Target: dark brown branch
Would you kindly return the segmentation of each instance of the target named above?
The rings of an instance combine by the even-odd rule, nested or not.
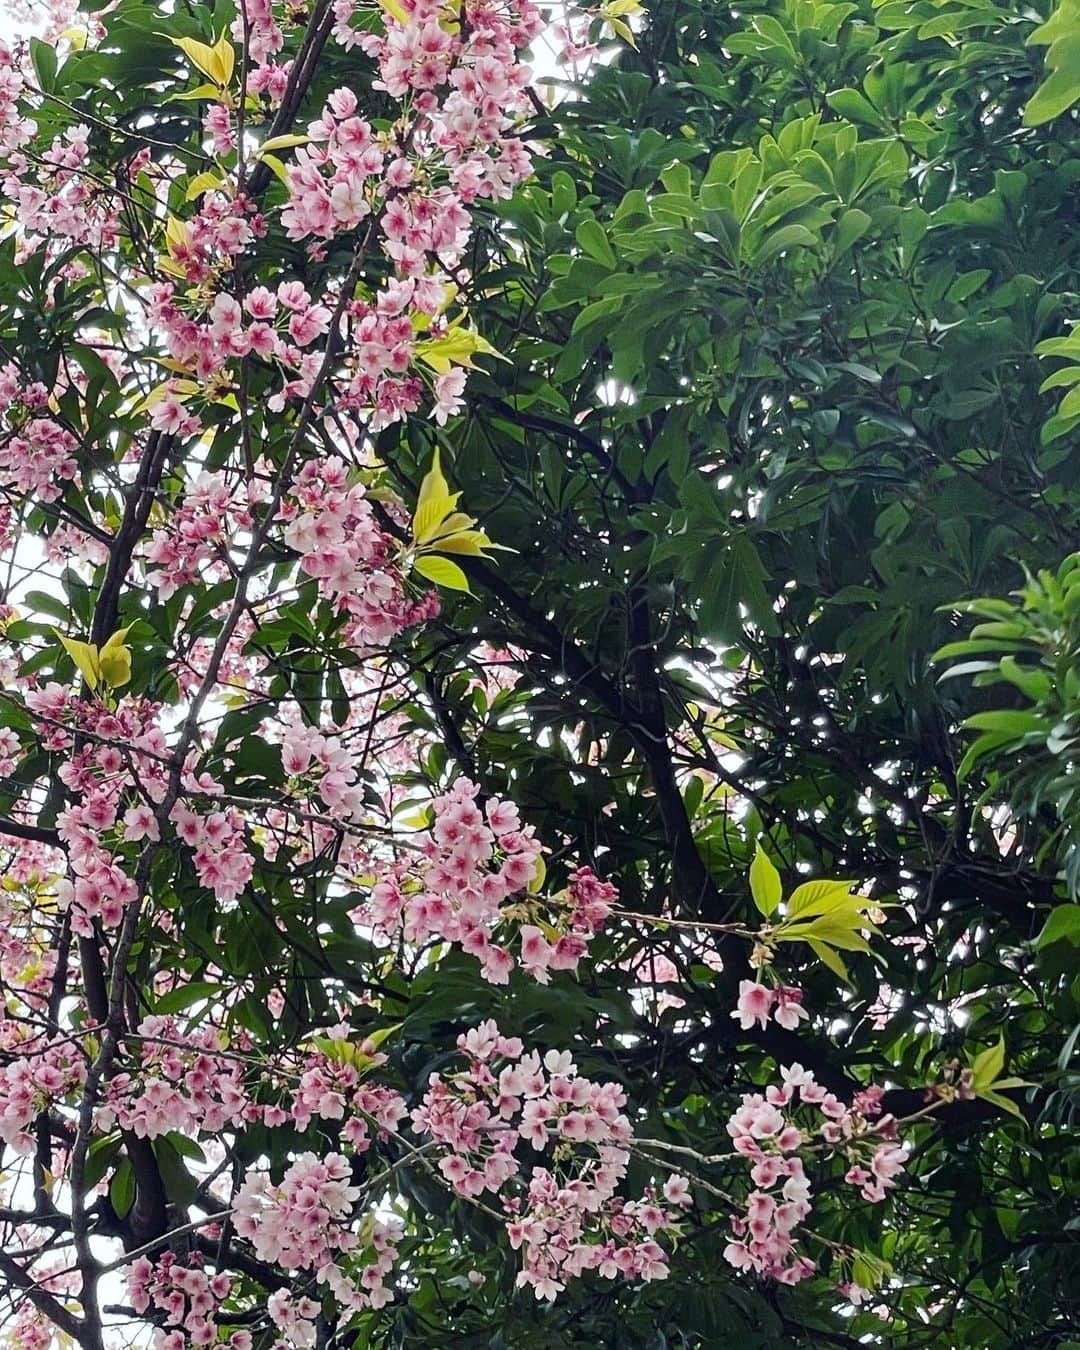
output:
[[[56,847],[60,846],[61,842],[58,834],[55,830],[4,818],[0,818],[0,834],[31,841],[39,842]]]
[[[322,50],[333,28],[334,16],[329,0],[319,0],[313,10],[302,42],[293,61],[287,86],[275,117],[267,133],[268,140],[291,132],[314,75]],[[272,171],[265,161],[260,161],[253,170],[247,184],[247,195],[257,199],[265,192],[272,179]]]
[[[21,1291],[25,1297],[57,1327],[79,1345],[83,1345],[82,1335],[85,1325],[71,1313],[49,1293],[36,1286],[34,1279],[15,1261],[4,1253],[0,1251],[0,1270],[17,1290]]]

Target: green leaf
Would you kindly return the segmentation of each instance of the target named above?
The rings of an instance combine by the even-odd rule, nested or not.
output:
[[[1045,924],[1033,944],[1038,951],[1057,943],[1065,941],[1074,946],[1080,946],[1080,905],[1073,903],[1059,904],[1052,910]]]
[[[1031,45],[1048,45],[1046,67],[1050,74],[1039,87],[1025,108],[1023,120],[1027,126],[1038,126],[1059,116],[1070,108],[1080,97],[1080,0],[1060,0],[1049,20],[1034,30],[1027,40]]]
[[[829,106],[843,118],[880,129],[885,125],[882,116],[863,94],[852,88],[844,88],[827,95],[826,100]]]
[[[989,1086],[996,1081],[1004,1068],[1005,1058],[1005,1043],[1003,1033],[996,1044],[979,1052],[971,1061],[973,1084],[976,1090]]]
[[[1050,676],[1045,670],[1022,665],[1012,656],[1005,656],[1000,661],[999,668],[1002,675],[1024,693],[1026,697],[1035,702],[1046,700],[1051,696],[1053,685]]]
[[[765,852],[759,839],[749,873],[752,897],[759,911],[767,918],[775,911],[782,897],[782,885],[779,873]]]
[[[835,950],[827,944],[815,938],[807,938],[807,944],[818,958],[845,983],[851,984],[849,973],[843,960]]]
[[[763,266],[779,254],[800,247],[816,247],[819,237],[802,224],[788,224],[768,234],[755,251],[752,260],[757,266]]]
[[[863,1289],[872,1290],[876,1288],[879,1282],[879,1274],[874,1265],[861,1253],[857,1253],[854,1258],[852,1268],[852,1280]]]
[[[131,1162],[126,1158],[122,1158],[109,1185],[109,1201],[118,1218],[123,1219],[127,1217],[135,1202],[137,1186],[134,1172]]]
[[[851,883],[847,881],[822,879],[803,883],[794,890],[788,900],[787,907],[787,918],[793,918],[803,914],[809,915],[826,913],[851,897]]]
[[[1039,714],[1031,712],[1004,710],[998,710],[975,714],[967,719],[963,725],[968,729],[1003,733],[1012,736],[1024,736],[1029,734],[1046,732],[1049,728],[1046,718]]]
[[[1012,1115],[1025,1124],[1027,1124],[1023,1113],[1018,1105],[1010,1099],[990,1089],[985,1089],[977,1094],[979,1098],[992,1104]]]
[[[708,569],[705,582],[701,585],[702,597],[699,612],[699,622],[704,635],[722,640],[737,641],[743,637],[744,624],[742,610],[767,634],[775,634],[778,630],[776,615],[765,584],[769,577],[755,542],[745,533],[741,532],[728,539],[726,548],[712,546],[705,559]],[[696,556],[693,561],[696,566],[699,560]]]
[[[602,225],[593,218],[580,223],[576,231],[576,238],[579,245],[591,258],[614,270],[617,264],[617,259]]]
[[[834,237],[834,246],[838,257],[848,250],[851,246],[869,230],[872,222],[869,214],[857,207],[852,207],[843,212],[837,221]]]
[[[120,1135],[118,1131],[94,1140],[88,1149],[84,1179],[88,1192],[97,1186],[120,1153],[122,1142]]]
[[[160,1015],[164,1015],[182,1011],[196,1003],[212,999],[221,994],[221,986],[210,983],[193,981],[178,986],[159,997],[156,1001],[155,1012]]]
[[[54,46],[36,37],[31,37],[29,42],[31,58],[37,80],[43,91],[51,92],[55,89],[58,66],[58,57]]]

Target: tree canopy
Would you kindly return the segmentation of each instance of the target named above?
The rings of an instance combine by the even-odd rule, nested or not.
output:
[[[1080,941],[1080,236],[1076,228],[1080,21],[1076,0],[611,1],[592,8],[503,0],[49,1],[0,52],[0,562],[0,1338],[15,1347],[648,1347],[776,1346],[1065,1347],[1076,1343],[1076,949]]]

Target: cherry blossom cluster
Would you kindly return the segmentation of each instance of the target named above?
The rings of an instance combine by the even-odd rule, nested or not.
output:
[[[5,429],[0,438],[0,486],[9,487],[21,493],[35,494],[45,501],[54,501],[59,495],[61,482],[73,480],[77,469],[76,454],[78,446],[76,437],[50,415],[48,390],[40,382],[25,384],[17,368],[10,363],[0,368],[0,417]]]
[[[86,1078],[87,1061],[80,1047],[69,1037],[45,1041],[22,1022],[0,1017],[0,1139],[19,1154],[30,1154],[34,1142],[29,1128],[40,1113],[59,1103],[81,1087]]]
[[[245,47],[254,68],[248,72],[247,90],[253,94],[266,94],[271,103],[279,103],[284,94],[288,76],[288,63],[276,64],[273,59],[284,47],[284,35],[274,16],[272,0],[240,0],[237,16],[232,25],[231,34],[236,43]]]
[[[301,570],[317,580],[320,592],[345,616],[343,641],[358,650],[384,645],[396,632],[438,614],[438,601],[434,591],[427,591],[417,599],[408,597],[405,586],[400,545],[380,523],[361,483],[351,482],[345,461],[332,455],[320,462],[309,461],[300,471],[290,492],[284,496],[280,511],[286,544],[299,554]]]
[[[264,1119],[267,1113],[253,1102],[243,1060],[238,1054],[226,1053],[227,1039],[224,1033],[208,1025],[185,1031],[174,1016],[152,1016],[142,1020],[132,1041],[136,1049],[132,1065],[134,1073],[119,1072],[110,1079],[96,1122],[101,1130],[110,1130],[115,1124],[141,1138],[152,1138],[174,1131],[190,1135],[201,1130],[216,1134],[227,1126],[237,1127]],[[243,1047],[242,1038],[232,1043]]]
[[[667,1255],[654,1235],[675,1229],[675,1216],[651,1191],[635,1202],[617,1196],[617,1188],[626,1175],[632,1130],[623,1109],[627,1098],[615,1083],[596,1083],[579,1075],[569,1052],[525,1053],[521,1040],[502,1035],[491,1020],[458,1037],[458,1047],[467,1059],[467,1069],[451,1075],[432,1074],[426,1095],[411,1115],[414,1131],[445,1147],[438,1169],[456,1191],[472,1200],[489,1192],[502,1198],[510,1244],[523,1255],[518,1285],[531,1287],[538,1299],[554,1299],[569,1279],[591,1270],[605,1278],[662,1279],[667,1275]],[[678,1208],[690,1202],[685,1179],[673,1176],[665,1186],[665,1201]],[[551,1152],[554,1165],[526,1167],[518,1153],[523,1142],[535,1153]]]
[[[290,238],[298,240],[313,235],[326,240],[355,227],[371,213],[378,188],[405,186],[413,171],[405,160],[384,177],[387,150],[378,143],[369,121],[357,116],[358,100],[351,90],[339,89],[331,95],[320,119],[308,125],[308,133],[314,143],[297,149],[294,163],[288,171],[289,202],[281,216]]]
[[[4,875],[0,883],[0,980],[5,988],[27,1008],[40,1009],[48,999],[58,954],[50,944],[48,931],[43,922],[58,872],[62,865],[62,854],[36,842],[23,846],[6,864]],[[44,897],[45,908],[35,917],[35,908]],[[0,760],[0,773],[9,773]],[[0,732],[0,741],[9,733]]]
[[[249,530],[253,524],[253,509],[265,496],[265,484],[257,477],[231,487],[226,473],[200,473],[194,484],[165,525],[155,531],[145,550],[146,561],[154,570],[148,574],[162,601],[168,600],[182,586],[201,580],[208,585],[229,576],[227,549],[241,530]],[[157,414],[163,411],[171,420],[174,409],[178,417],[187,416],[174,396],[166,395],[156,406],[154,415],[160,430],[179,431],[179,422],[168,425]]]
[[[550,28],[550,37],[559,47],[559,54],[562,64],[572,70],[579,79],[590,66],[599,49],[598,45],[590,39],[590,31],[593,26],[594,15],[588,8],[575,11],[566,6],[559,18]]]
[[[506,1225],[511,1247],[522,1252],[522,1268],[517,1277],[518,1287],[531,1287],[537,1300],[553,1300],[565,1287],[567,1281],[594,1270],[601,1278],[651,1281],[668,1277],[668,1253],[655,1239],[655,1233],[675,1230],[675,1214],[662,1206],[651,1190],[638,1201],[621,1201],[613,1191],[625,1176],[629,1154],[618,1148],[600,1148],[596,1162],[585,1165],[574,1179],[564,1182],[546,1168],[534,1168],[524,1200],[509,1198],[505,1207],[516,1216]],[[675,1177],[664,1188],[677,1197],[684,1194]]]
[[[520,931],[520,958],[523,969],[541,983],[548,983],[549,971],[574,970],[587,949],[589,942],[606,924],[618,895],[617,888],[613,884],[601,881],[588,866],[577,869],[570,877],[564,912],[558,916],[558,928],[547,925],[549,936],[535,924],[523,924]]]
[[[771,1015],[778,1025],[789,1030],[796,1030],[801,1020],[807,1019],[808,1015],[802,1004],[803,993],[798,987],[779,984],[772,988],[758,981],[742,980],[740,984],[737,1006],[730,1015],[739,1021],[743,1030],[750,1030],[756,1023],[763,1028],[767,1025]]]
[[[55,893],[60,907],[71,912],[74,931],[89,937],[95,918],[107,928],[117,927],[127,906],[136,898],[137,886],[128,868],[125,846],[161,839],[159,809],[170,789],[168,743],[160,724],[161,707],[146,699],[125,696],[112,707],[108,700],[81,699],[72,687],[51,682],[26,694],[26,707],[40,719],[39,737],[45,748],[69,754],[58,775],[77,800],[57,815],[57,832],[67,848],[69,874],[56,882]],[[254,859],[247,844],[247,822],[237,809],[213,810],[213,798],[224,789],[207,772],[196,773],[196,756],[191,753],[180,776],[180,788],[192,798],[210,798],[210,809],[198,810],[178,800],[169,814],[180,839],[189,846],[198,877],[221,901],[233,901],[253,874]]]
[[[183,1263],[172,1251],[165,1251],[155,1263],[143,1255],[131,1263],[127,1279],[127,1291],[133,1309],[141,1316],[152,1309],[159,1324],[153,1339],[154,1350],[185,1350],[189,1347],[224,1343],[233,1350],[250,1350],[252,1339],[251,1334],[240,1329],[223,1338],[215,1314],[232,1289],[232,1280],[227,1274],[219,1272],[209,1276],[199,1265]]]
[[[78,22],[83,26],[83,31],[96,39],[102,35],[101,23],[97,16],[80,9],[79,0],[9,0],[4,9],[10,21],[18,24],[20,31],[31,29],[37,32],[43,42],[58,46],[70,32],[72,24]]]
[[[339,383],[339,408],[367,416],[368,424],[374,432],[420,409],[424,394],[424,381],[412,370],[417,352],[417,333],[422,329],[441,331],[445,322],[433,322],[448,303],[451,292],[438,274],[387,279],[374,299],[356,298],[347,306],[351,337],[350,349],[343,359],[343,373]],[[450,375],[463,376],[465,372],[455,369]],[[436,390],[447,376],[436,379]]]
[[[201,884],[213,891],[219,901],[234,901],[251,878],[255,861],[247,840],[247,821],[239,809],[231,807],[218,811],[198,812],[182,802],[176,802],[170,814],[179,838],[192,849],[192,860]]]
[[[863,1198],[872,1203],[882,1200],[903,1169],[909,1149],[898,1141],[895,1119],[881,1115],[882,1090],[875,1085],[857,1093],[849,1106],[816,1082],[813,1074],[797,1063],[781,1069],[781,1084],[768,1086],[765,1093],[746,1094],[726,1125],[735,1149],[750,1165],[751,1190],[745,1214],[732,1220],[734,1235],[725,1250],[725,1258],[737,1269],[752,1270],[783,1283],[794,1284],[815,1273],[815,1262],[797,1249],[798,1231],[811,1212],[811,1185],[806,1170],[807,1160],[820,1155],[841,1157],[848,1164],[843,1180],[858,1188]]]
[[[296,1296],[283,1289],[274,1292],[267,1301],[267,1313],[282,1338],[275,1344],[295,1347],[299,1350],[309,1350],[317,1345],[318,1337],[316,1320],[321,1310],[321,1304],[304,1295]]]
[[[462,777],[432,803],[433,823],[413,856],[403,855],[390,862],[375,859],[376,880],[369,903],[356,910],[355,917],[385,938],[401,938],[418,948],[433,938],[460,946],[479,960],[483,977],[491,983],[506,984],[516,963],[510,948],[500,938],[503,929],[517,930],[520,938],[519,962],[526,972],[545,983],[550,970],[575,970],[593,935],[605,922],[616,894],[614,886],[599,881],[588,867],[575,872],[563,904],[534,898],[526,892],[538,875],[541,847],[531,827],[522,825],[515,805],[495,798],[478,805],[479,786]],[[554,920],[542,928],[529,920],[550,911]]]
[[[363,808],[362,788],[358,785],[354,756],[342,736],[325,733],[305,722],[287,727],[282,737],[281,752],[282,765],[292,791],[301,795],[314,795],[316,791],[331,812],[343,818],[361,815]]]
[[[27,1299],[22,1301],[10,1326],[8,1337],[10,1344],[20,1350],[52,1350],[56,1342],[54,1325],[42,1311]]]
[[[388,17],[385,35],[369,33],[359,39],[362,48],[378,60],[380,81],[394,97],[414,96],[414,105],[422,118],[413,132],[423,150],[440,156],[455,192],[467,203],[478,195],[502,197],[529,172],[529,158],[520,141],[506,134],[531,110],[525,92],[532,75],[517,56],[542,30],[544,23],[539,8],[529,0],[476,0],[463,6],[461,25],[443,26],[441,0],[411,0],[407,23]],[[337,7],[339,22],[344,16],[344,6]]]
[[[305,1132],[314,1120],[342,1122],[340,1140],[358,1154],[370,1148],[373,1131],[384,1139],[395,1133],[408,1108],[399,1092],[367,1076],[386,1060],[369,1042],[353,1046],[347,1025],[334,1026],[298,1061],[293,1057],[260,1060],[250,1053],[249,1035],[241,1028],[230,1034],[206,1024],[187,1029],[174,1015],[146,1017],[126,1041],[128,1070],[112,1074],[94,1122],[104,1132],[117,1126],[140,1138],[155,1138],[172,1132],[215,1134],[257,1123],[273,1129],[287,1124]],[[18,1096],[18,1119],[25,1117],[24,1095]],[[42,1081],[52,1085],[52,1074]]]
[[[382,1306],[393,1296],[383,1283],[395,1261],[404,1226],[396,1218],[383,1221],[370,1214],[359,1221],[356,1210],[363,1189],[352,1183],[352,1167],[348,1157],[332,1152],[319,1159],[314,1153],[303,1153],[286,1170],[280,1184],[274,1185],[265,1171],[249,1169],[234,1202],[234,1221],[238,1235],[250,1240],[259,1259],[281,1265],[286,1271],[311,1272],[345,1310]]]
[[[406,1104],[400,1094],[382,1084],[366,1080],[365,1075],[386,1060],[370,1043],[361,1042],[356,1052],[362,1057],[358,1060],[347,1040],[348,1027],[332,1028],[323,1044],[307,1056],[297,1085],[291,1094],[290,1115],[298,1129],[306,1130],[312,1119],[344,1121],[340,1138],[358,1153],[366,1152],[372,1143],[372,1128],[382,1139],[396,1133],[399,1123],[407,1114]]]
[[[88,245],[97,251],[114,247],[121,231],[119,204],[107,185],[94,183],[85,175],[90,129],[86,124],[69,127],[59,133],[43,148],[28,149],[37,138],[37,122],[22,115],[19,102],[27,91],[26,78],[12,49],[0,42],[0,148],[5,154],[0,187],[6,200],[12,204],[22,230],[21,251],[27,256],[44,243],[54,251],[71,242]]]
[[[167,253],[160,262],[161,269],[181,281],[180,292],[172,282],[156,281],[147,291],[147,318],[158,330],[173,358],[206,380],[217,371],[222,361],[264,346],[259,326],[266,319],[249,310],[238,316],[228,303],[233,297],[223,289],[236,258],[268,231],[266,218],[253,201],[241,194],[235,196],[212,188],[202,195],[201,205],[183,222],[171,217],[165,238]],[[224,309],[213,309],[220,299]],[[187,288],[195,289],[189,298]]]
[[[29,1299],[20,1300],[13,1321],[5,1324],[6,1342],[15,1350],[55,1350],[57,1343],[57,1329],[48,1316]],[[34,1267],[35,1287],[69,1301],[78,1292],[79,1276],[64,1258],[37,1262]]]
[[[348,377],[338,410],[362,409],[374,430],[419,409],[425,384],[412,372],[418,331],[436,340],[446,328],[439,316],[452,295],[446,270],[459,264],[472,226],[466,206],[478,196],[504,196],[531,171],[529,155],[510,131],[531,109],[524,92],[530,77],[518,54],[542,27],[539,11],[527,0],[471,3],[464,23],[443,26],[439,5],[418,0],[405,23],[385,12],[386,36],[368,33],[359,43],[378,63],[380,85],[409,107],[393,134],[377,133],[359,113],[357,96],[346,87],[333,91],[285,170],[289,196],[281,217],[290,238],[326,241],[376,219],[378,238],[395,271],[372,302],[350,297],[344,320],[350,328],[341,358]],[[157,282],[148,291],[148,319],[172,362],[204,385],[226,384],[229,366],[249,355],[284,368],[285,383],[268,405],[279,412],[287,399],[307,397],[322,360],[308,358],[304,350],[328,333],[332,300],[314,304],[298,282],[282,282],[275,294],[260,285],[241,296],[232,292],[231,260],[266,230],[265,218],[245,196],[209,185],[192,220],[170,222],[167,267],[186,282],[182,295],[171,282]],[[268,0],[248,0],[232,34],[251,43],[248,92],[280,98],[287,72],[271,60],[283,42]],[[200,420],[186,407],[182,381],[174,379],[157,392],[150,419],[155,429],[188,438],[201,430]],[[206,112],[206,128],[220,157],[236,148],[236,116],[225,93]],[[457,408],[464,377],[460,370],[439,374],[438,408],[441,419]],[[337,6],[338,35],[351,45],[348,11]]]

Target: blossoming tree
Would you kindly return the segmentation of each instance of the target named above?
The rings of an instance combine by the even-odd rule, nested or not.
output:
[[[1067,948],[1076,942],[1066,790],[1046,810],[1010,792],[985,759],[1040,717],[934,684],[949,657],[1024,636],[1002,623],[932,657],[977,589],[1008,590],[1011,563],[1056,564],[1078,513],[1068,460],[1053,447],[1080,415],[1037,407],[1038,340],[1058,332],[1076,256],[1057,231],[1068,164],[1054,111],[1034,101],[1031,165],[1003,142],[989,188],[952,104],[991,84],[1015,124],[1036,82],[1022,43],[1036,25],[979,9],[947,26],[934,5],[754,4],[750,20],[713,4],[554,6],[520,0],[218,0],[217,4],[54,0],[0,50],[0,552],[0,984],[0,1334],[13,1346],[261,1346],[627,1344],[1057,1344],[1070,1316],[1055,1250],[1038,1240],[1064,1201]],[[1047,593],[1069,635],[980,666],[1033,700],[1076,695],[1071,561]],[[952,34],[984,21],[1011,57],[942,64]],[[1032,234],[1037,281],[1008,255],[1021,224]],[[1026,456],[1002,478],[1001,418]],[[998,740],[963,758],[963,720]],[[1016,1300],[1018,1272],[1035,1264],[1038,1296]]]

